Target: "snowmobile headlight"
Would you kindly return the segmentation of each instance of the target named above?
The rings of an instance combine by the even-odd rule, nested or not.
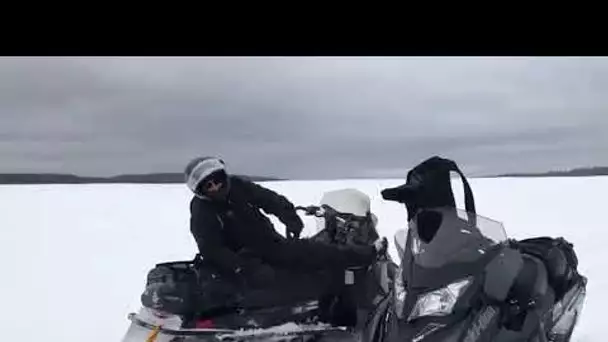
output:
[[[408,319],[409,320],[424,316],[444,316],[451,313],[459,297],[471,283],[471,279],[463,279],[450,284],[443,288],[426,293],[419,297]]]

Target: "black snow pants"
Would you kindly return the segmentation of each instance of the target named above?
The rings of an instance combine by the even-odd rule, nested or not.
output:
[[[274,240],[274,243],[270,244],[265,251],[255,251],[261,258],[264,263],[274,268],[285,269],[292,271],[321,271],[326,270],[331,272],[342,271],[351,267],[368,266],[375,260],[376,252],[373,246],[348,246],[331,244],[322,242],[305,239],[297,240],[289,240],[282,237]]]

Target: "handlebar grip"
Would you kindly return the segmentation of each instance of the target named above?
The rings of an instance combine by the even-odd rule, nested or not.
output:
[[[301,206],[297,206],[295,210],[300,210],[305,211],[305,214],[309,216],[323,217],[332,216],[333,216],[339,213],[338,212],[330,206],[326,205],[317,206],[313,205],[305,207]]]
[[[306,215],[311,216],[318,216],[318,212],[319,212],[321,208],[314,206],[310,205],[312,206],[303,207],[305,206],[299,206],[295,207],[296,210],[300,210],[305,212]]]

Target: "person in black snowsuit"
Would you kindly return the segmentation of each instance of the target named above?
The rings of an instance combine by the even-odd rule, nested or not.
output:
[[[224,161],[213,157],[194,158],[186,167],[185,172],[187,186],[195,194],[190,204],[191,215],[190,222],[191,231],[203,260],[223,275],[233,279],[246,281],[248,286],[257,287],[269,286],[277,281],[277,272],[282,273],[284,279],[295,275],[323,271],[338,273],[349,267],[366,266],[374,262],[378,254],[386,251],[386,239],[379,239],[373,245],[357,246],[338,246],[298,238],[303,228],[303,224],[293,205],[286,197],[243,178],[227,174]],[[259,210],[274,215],[286,226],[286,238],[277,232],[269,218]]]

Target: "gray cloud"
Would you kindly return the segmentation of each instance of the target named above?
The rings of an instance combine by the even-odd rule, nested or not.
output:
[[[482,174],[521,171],[534,171],[590,165],[608,165],[608,115],[608,58],[214,58],[37,58],[0,58],[0,172],[67,172],[88,175],[106,175],[130,172],[180,171],[187,160],[196,155],[222,155],[234,171],[285,177],[318,178],[372,176],[403,177],[407,169],[432,154],[440,154],[457,159],[470,174]]]

